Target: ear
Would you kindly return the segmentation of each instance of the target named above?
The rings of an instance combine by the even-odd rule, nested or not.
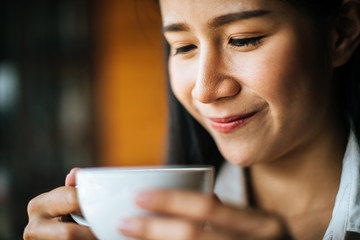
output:
[[[360,0],[344,0],[342,6],[338,15],[337,22],[336,26],[334,30],[333,46],[333,67],[338,67],[344,65],[351,57],[354,52],[358,47],[360,43]]]

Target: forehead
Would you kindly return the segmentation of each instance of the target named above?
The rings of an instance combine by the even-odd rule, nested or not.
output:
[[[163,23],[165,25],[175,22],[190,22],[207,21],[215,17],[231,13],[238,12],[256,10],[282,11],[289,6],[285,0],[160,0],[160,4]]]

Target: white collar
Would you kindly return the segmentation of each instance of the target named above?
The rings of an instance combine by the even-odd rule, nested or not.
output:
[[[215,182],[214,192],[220,199],[223,203],[230,204],[235,206],[244,207],[248,205],[247,199],[247,194],[245,174],[244,173],[243,168],[232,164],[226,161],[222,165]]]
[[[344,239],[346,231],[356,232],[360,233],[360,149],[353,132],[351,132],[343,161],[343,165],[340,184],[335,203],[331,220],[325,235],[324,239],[328,240],[333,239]]]

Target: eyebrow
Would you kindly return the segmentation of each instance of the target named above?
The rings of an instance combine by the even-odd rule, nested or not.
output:
[[[228,14],[219,16],[210,21],[208,24],[211,28],[217,28],[231,23],[236,21],[249,19],[261,17],[267,15],[271,13],[271,11],[265,10],[251,10],[249,11],[243,11],[241,12]],[[163,32],[172,32],[185,31],[189,31],[190,29],[188,25],[184,23],[173,23],[175,24],[170,24],[163,27]]]

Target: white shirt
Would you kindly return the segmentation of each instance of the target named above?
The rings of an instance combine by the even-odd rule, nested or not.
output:
[[[323,240],[360,239],[360,150],[356,140],[355,135],[351,132],[349,139],[343,161],[343,165],[340,184],[335,203],[331,219]],[[243,168],[227,162],[223,164],[216,180],[214,191],[224,203],[240,206],[248,206],[246,193],[247,193]],[[353,235],[349,234],[351,231]]]

